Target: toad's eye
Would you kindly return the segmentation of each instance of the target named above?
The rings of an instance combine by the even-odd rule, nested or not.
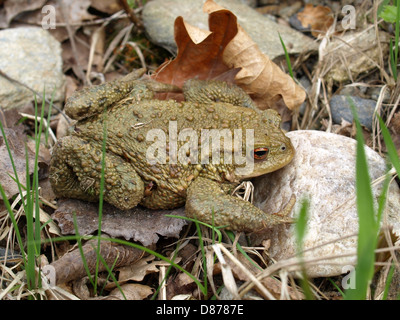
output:
[[[262,147],[261,148],[257,148],[253,150],[254,159],[258,160],[262,160],[266,158],[268,156],[269,150],[268,148]]]
[[[285,144],[281,144],[280,149],[282,152],[286,151],[287,148]]]

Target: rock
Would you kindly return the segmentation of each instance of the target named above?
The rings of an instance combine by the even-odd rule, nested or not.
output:
[[[330,106],[333,120],[335,124],[341,124],[342,120],[343,119],[351,123],[353,122],[353,116],[350,104],[346,95],[336,95],[331,98],[330,102]],[[351,101],[352,100],[358,115],[361,124],[367,128],[372,131],[373,116],[376,104],[376,100],[366,99],[360,98],[356,96],[350,96]]]
[[[330,70],[326,72],[325,80],[329,82],[331,80],[341,83],[350,81],[354,83],[358,75],[370,71],[380,64],[381,56],[388,52],[389,37],[388,33],[379,30],[379,37],[380,47],[378,44],[375,28],[370,28],[359,32],[348,32],[339,39],[334,39],[321,51],[324,55],[323,60],[323,65],[330,66]],[[387,58],[383,55],[383,61]]]
[[[304,243],[305,258],[321,259],[313,265],[307,265],[307,274],[311,277],[324,277],[340,275],[349,271],[342,268],[346,266],[354,266],[356,262],[357,237],[358,227],[358,217],[356,207],[355,182],[356,140],[331,133],[304,130],[306,131],[292,131],[287,134],[291,139],[296,151],[293,161],[285,167],[273,173],[257,178],[254,183],[255,190],[254,197],[254,204],[267,212],[278,212],[290,199],[292,195],[296,195],[296,204],[290,215],[294,217],[299,211],[302,199],[307,196],[310,200],[309,217]],[[265,239],[270,239],[271,243],[269,250],[270,257],[278,261],[295,256],[297,246],[294,226],[281,226],[250,235],[255,246]],[[387,204],[384,212],[387,223],[393,227],[393,232],[399,240],[400,234],[400,218],[398,209],[400,205],[400,189],[394,181],[390,187],[387,198]],[[370,148],[365,147],[366,155],[368,160],[370,176],[372,181],[383,175],[386,171],[386,161]],[[381,191],[381,184],[376,184],[373,190],[376,199]],[[324,257],[334,257],[338,258],[324,260]]]
[[[0,31],[0,70],[9,77],[18,81],[24,84],[38,93],[37,97],[40,102],[45,88],[46,96],[50,101],[53,90],[55,89],[55,101],[64,101],[65,79],[62,70],[61,47],[59,42],[54,39],[47,31],[41,28],[31,27],[22,27],[20,28],[6,29]],[[1,76],[0,77],[0,106],[6,109],[17,108],[25,105],[34,100],[34,93],[26,88]]]
[[[272,59],[285,54],[284,53],[278,34],[279,31],[289,53],[298,53],[303,51],[316,50],[317,46],[313,40],[287,26],[279,24],[265,17],[240,1],[236,0],[218,0],[215,2],[234,13],[238,17],[238,22],[258,45],[262,52]],[[182,1],[178,0],[155,0],[147,2],[143,10],[143,20],[146,31],[150,39],[157,44],[171,51],[176,52],[177,48],[174,40],[174,21],[178,16],[182,16],[186,22],[202,29],[209,30],[208,25],[208,15],[204,13],[202,8],[205,1],[201,0]]]

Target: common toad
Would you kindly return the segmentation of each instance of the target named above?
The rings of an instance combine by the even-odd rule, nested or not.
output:
[[[72,118],[78,120],[70,134],[60,139],[54,148],[50,168],[50,181],[56,195],[96,202],[99,198],[102,161],[103,134],[106,127],[104,200],[121,209],[129,209],[139,204],[149,208],[168,209],[186,205],[186,214],[201,221],[234,230],[248,232],[291,221],[286,215],[293,206],[292,202],[278,214],[267,214],[248,202],[228,193],[242,180],[272,172],[288,164],[293,158],[294,150],[290,141],[280,129],[280,118],[277,112],[270,110],[261,111],[256,108],[248,95],[238,87],[224,82],[192,80],[187,81],[183,88],[186,101],[158,100],[154,98],[154,92],[172,89],[159,83],[138,79],[144,71],[138,71],[121,79],[75,92],[66,103],[65,111]]]

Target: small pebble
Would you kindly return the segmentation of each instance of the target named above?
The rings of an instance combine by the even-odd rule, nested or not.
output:
[[[351,105],[346,95],[334,95],[329,102],[330,106],[333,120],[335,124],[341,124],[342,120],[343,119],[351,123],[353,122],[353,115],[351,109]],[[374,111],[376,106],[376,100],[366,99],[360,98],[356,96],[349,96],[349,97],[353,102],[361,124],[367,128],[367,129],[372,130],[372,123]]]

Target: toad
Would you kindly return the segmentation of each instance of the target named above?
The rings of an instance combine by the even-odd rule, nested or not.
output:
[[[102,170],[102,160],[104,154],[104,200],[120,209],[125,210],[139,205],[155,209],[169,209],[185,205],[186,215],[204,222],[233,230],[249,232],[291,221],[287,216],[295,202],[290,202],[280,213],[267,214],[249,202],[231,195],[231,191],[243,180],[262,175],[280,169],[292,160],[294,153],[293,145],[280,128],[280,116],[273,110],[260,111],[245,92],[235,85],[217,81],[187,80],[183,87],[185,102],[154,99],[154,92],[171,91],[171,86],[140,78],[145,71],[139,70],[123,78],[75,92],[67,101],[64,112],[77,121],[69,134],[58,141],[53,150],[50,168],[50,181],[55,195],[95,202],[99,199]]]

